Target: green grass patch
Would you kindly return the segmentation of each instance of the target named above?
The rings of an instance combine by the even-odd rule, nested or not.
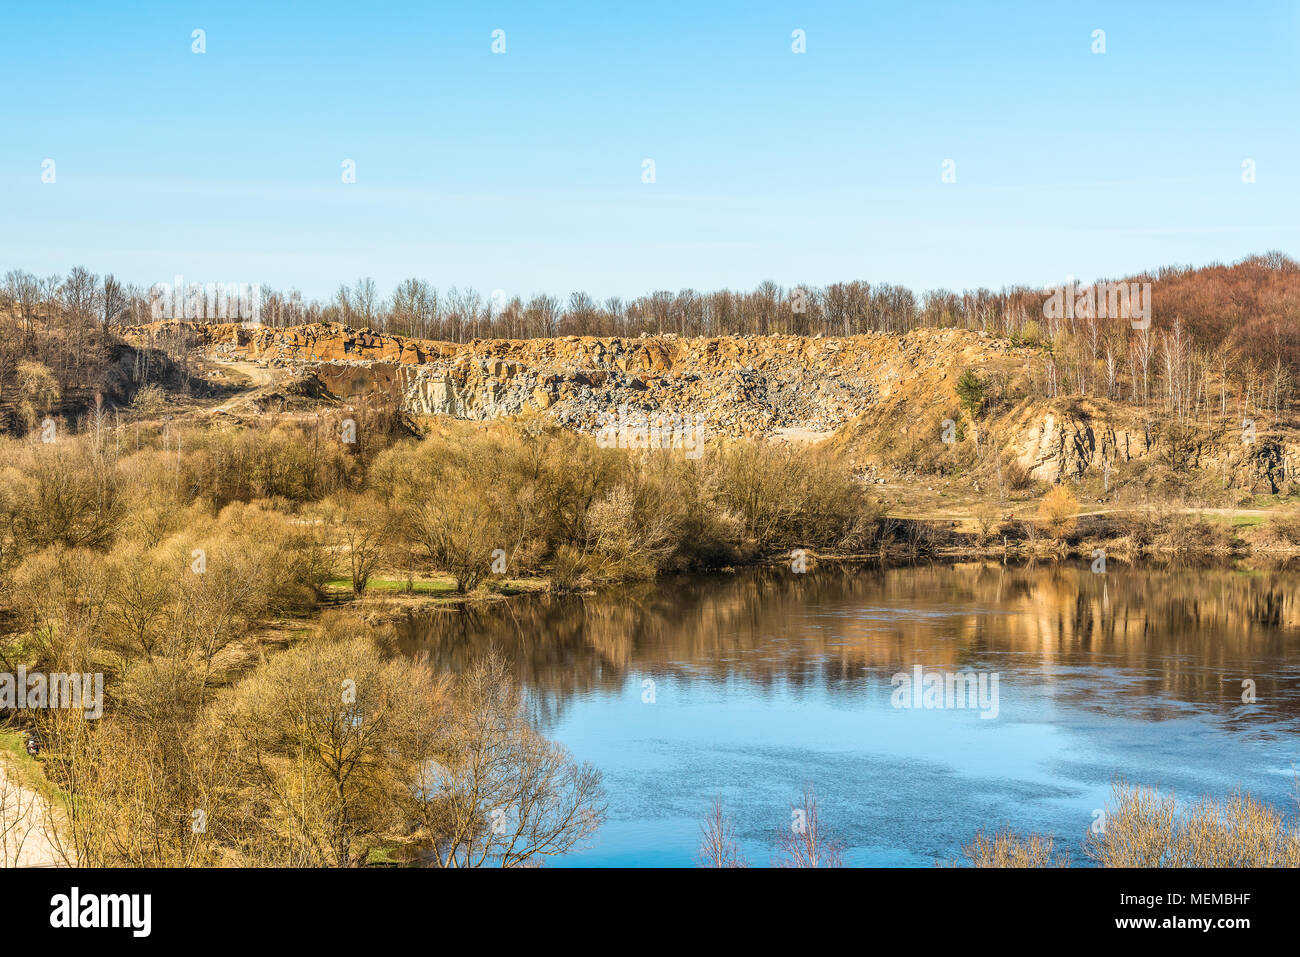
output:
[[[49,800],[54,801],[58,800],[60,793],[58,788],[45,776],[41,762],[26,752],[26,733],[10,728],[0,728],[0,760],[4,760],[7,770],[13,775],[15,783],[36,791]]]
[[[449,579],[416,579],[411,586],[412,593],[433,594],[455,593],[455,583]],[[406,579],[391,579],[371,578],[367,586],[367,592],[381,591],[385,592],[404,593],[409,589]],[[352,584],[350,578],[339,578],[326,581],[326,589],[351,592]]]
[[[404,862],[395,856],[395,848],[389,845],[369,849],[367,860],[367,866],[403,866]]]

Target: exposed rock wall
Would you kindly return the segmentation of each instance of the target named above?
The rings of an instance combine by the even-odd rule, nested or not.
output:
[[[1221,477],[1227,487],[1258,493],[1275,493],[1291,482],[1300,483],[1300,434],[1287,423],[1255,423],[1256,429],[1230,428],[1189,421],[1179,422],[1157,413],[1145,417],[1138,409],[1099,399],[1025,403],[1007,418],[1011,439],[1006,448],[1035,478],[1051,482],[1103,472],[1108,461],[1113,469],[1130,463],[1146,461]]]
[[[1022,395],[1037,353],[976,332],[929,329],[841,338],[771,336],[600,338],[584,337],[520,340],[477,340],[463,344],[411,339],[327,323],[279,329],[171,321],[130,329],[127,338],[140,343],[190,343],[219,358],[250,361],[296,373],[313,372],[333,394],[349,402],[384,396],[406,412],[477,420],[540,413],[572,429],[593,433],[601,427],[600,414],[691,417],[710,435],[765,436],[795,432],[816,436],[841,430],[837,442],[864,464],[871,462],[870,439],[888,431],[911,434],[932,414],[959,415],[954,384],[967,367]],[[1132,406],[1093,398],[1028,399],[980,424],[980,430],[1039,479],[1052,482],[1134,462],[1179,459],[1185,468],[1214,471],[1231,487],[1271,492],[1300,479],[1300,431],[1275,423],[1261,423],[1257,440],[1245,443],[1240,432],[1167,422]]]
[[[404,411],[478,420],[540,412],[571,428],[594,433],[600,415],[626,408],[630,414],[701,416],[710,432],[732,435],[769,435],[785,430],[827,434],[914,379],[922,368],[932,371],[963,356],[1000,349],[995,340],[956,330],[921,330],[902,336],[870,335],[841,338],[773,336],[602,338],[582,337],[530,340],[476,340],[466,344],[413,340],[335,325],[309,325],[280,330],[168,321],[130,331],[135,339],[185,338],[220,358],[249,360],[295,371],[313,371],[340,397],[358,397],[378,389],[396,397]]]

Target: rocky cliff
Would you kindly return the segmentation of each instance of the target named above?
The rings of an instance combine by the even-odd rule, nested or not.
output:
[[[349,403],[383,396],[408,413],[478,420],[538,413],[574,430],[596,433],[603,415],[691,418],[709,436],[822,438],[838,431],[835,441],[863,466],[898,466],[901,436],[913,461],[919,444],[937,453],[924,461],[928,468],[946,453],[938,429],[945,417],[962,419],[954,385],[962,370],[973,369],[1005,399],[976,429],[1008,459],[1018,461],[1034,478],[1049,482],[1145,461],[1219,475],[1228,487],[1270,492],[1300,480],[1300,429],[1261,419],[1247,442],[1242,431],[1166,421],[1128,405],[1097,399],[1038,399],[1029,383],[1038,353],[979,332],[928,329],[840,338],[770,336],[601,338],[585,337],[521,340],[476,340],[463,344],[413,339],[333,324],[315,324],[281,329],[167,321],[126,331],[134,343],[187,343],[217,359],[247,361],[293,374],[312,374],[330,393]]]
[[[1159,412],[1145,414],[1137,408],[1092,397],[1023,403],[1007,417],[1004,428],[1006,450],[1036,478],[1048,482],[1103,473],[1108,466],[1115,471],[1133,463],[1147,463],[1190,474],[1218,477],[1226,487],[1257,493],[1275,494],[1291,483],[1300,484],[1300,431],[1291,424],[1259,418],[1241,420],[1226,428],[1218,422],[1177,421]]]
[[[128,330],[133,340],[184,339],[217,358],[247,360],[295,372],[311,371],[341,398],[360,398],[375,390],[392,395],[406,412],[479,420],[539,412],[570,428],[596,432],[600,415],[626,408],[629,414],[700,417],[710,435],[763,436],[787,433],[826,435],[899,389],[910,388],[919,374],[939,375],[988,354],[1013,351],[994,340],[957,330],[919,330],[902,336],[872,335],[838,338],[773,336],[602,338],[584,337],[526,340],[477,340],[464,344],[417,340],[335,325],[310,325],[277,330],[228,324],[193,324],[170,321]]]

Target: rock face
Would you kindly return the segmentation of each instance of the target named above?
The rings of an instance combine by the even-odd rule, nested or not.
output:
[[[1085,413],[1072,413],[1050,408],[1041,412],[1038,421],[1021,430],[1012,447],[1016,459],[1037,479],[1054,482],[1063,477],[1081,477],[1089,468],[1098,467],[1108,458],[1116,464],[1146,457],[1153,449],[1153,438],[1144,429],[1135,433],[1122,426],[1116,427],[1104,418],[1095,418]]]
[[[334,325],[310,325],[279,330],[169,321],[128,331],[133,338],[155,340],[172,336],[192,342],[219,358],[248,360],[297,372],[312,371],[339,397],[357,400],[377,391],[395,398],[404,411],[477,420],[539,412],[576,431],[597,432],[603,415],[698,417],[710,435],[763,436],[789,431],[826,435],[897,389],[906,388],[921,367],[932,370],[969,352],[999,348],[993,340],[957,330],[920,330],[900,336],[882,334],[839,338],[771,336],[603,338],[583,337],[525,340],[477,340],[464,344],[416,340]]]
[[[602,338],[584,337],[520,340],[475,340],[466,344],[411,339],[328,323],[277,329],[170,321],[129,329],[125,336],[136,343],[192,344],[218,358],[249,361],[298,374],[312,373],[333,395],[352,403],[383,399],[412,414],[483,420],[506,416],[541,415],[578,431],[597,434],[614,415],[651,422],[666,416],[697,423],[701,435],[823,437],[839,430],[835,441],[863,466],[871,463],[867,437],[931,429],[926,415],[961,415],[954,387],[961,370],[971,368],[1009,394],[1034,394],[1026,385],[1038,354],[979,332],[928,329],[840,338],[770,336]],[[1300,479],[1300,430],[1262,421],[1254,442],[1220,428],[1172,423],[1128,405],[1093,398],[1027,399],[979,427],[1036,478],[1051,482],[1134,462],[1179,460],[1185,468],[1214,471],[1231,487],[1268,493]]]
[[[1035,478],[1050,482],[1102,472],[1108,461],[1113,469],[1134,462],[1153,461],[1220,476],[1227,487],[1257,493],[1277,493],[1287,482],[1300,482],[1300,437],[1290,425],[1258,422],[1255,429],[1228,429],[1190,422],[1175,422],[1156,414],[1145,419],[1137,409],[1098,399],[1072,399],[1024,404],[1009,416],[1011,440],[1005,449]]]

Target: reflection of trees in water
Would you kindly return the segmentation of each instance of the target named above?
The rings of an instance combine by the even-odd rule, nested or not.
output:
[[[594,596],[547,596],[442,610],[411,620],[402,638],[407,651],[427,651],[439,666],[457,671],[492,644],[509,658],[531,690],[538,720],[550,722],[572,694],[620,689],[629,674],[685,681],[739,676],[760,687],[823,687],[832,694],[851,690],[850,680],[873,674],[887,683],[891,673],[920,664],[929,669],[1049,670],[1039,681],[1053,682],[1059,694],[1149,718],[1179,712],[1150,698],[1240,706],[1241,678],[1255,679],[1260,710],[1274,717],[1297,713],[1297,693],[1280,668],[1300,642],[1300,604],[1295,573],[1193,568],[1133,569],[1112,563],[1106,575],[1093,575],[1086,564],[1013,567],[978,563],[885,569],[873,566],[824,566],[798,576],[782,568],[751,570],[733,575],[684,578],[606,590]],[[1070,669],[1091,669],[1086,682]]]

